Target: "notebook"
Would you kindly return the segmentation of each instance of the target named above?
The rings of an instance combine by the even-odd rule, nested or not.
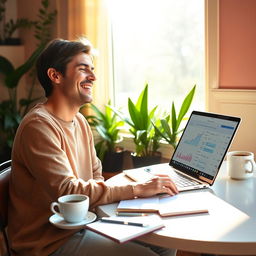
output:
[[[165,171],[173,180],[180,191],[192,190],[197,189],[206,188],[213,185],[226,154],[236,133],[241,120],[241,118],[237,117],[197,111],[193,111],[191,114],[176,148],[170,160],[167,172]],[[140,172],[126,170],[124,173],[132,179],[136,181],[141,181],[152,177],[152,171],[150,167],[142,168]]]
[[[106,221],[99,220],[90,224],[86,225],[86,228],[99,234],[109,238],[119,243],[124,243],[133,239],[137,238],[141,236],[160,229],[164,227],[164,225],[160,217],[156,215],[150,215],[152,216],[134,217],[106,217],[101,219],[109,220],[109,222],[104,222]],[[121,222],[124,224],[114,223],[116,222]]]
[[[208,208],[209,194],[211,192],[198,192],[196,193],[180,193],[174,196],[170,196],[162,195],[146,198],[139,198],[127,200],[121,200],[118,205],[116,211],[118,214],[121,213],[125,214],[130,213],[146,213],[144,214],[153,213],[158,213],[162,217],[166,217],[186,215],[207,213],[209,212]]]

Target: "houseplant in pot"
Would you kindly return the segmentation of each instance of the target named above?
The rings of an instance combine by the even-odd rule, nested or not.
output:
[[[149,111],[148,108],[148,84],[146,84],[139,97],[135,104],[129,97],[128,100],[128,105],[129,117],[117,110],[115,111],[123,121],[127,123],[129,127],[129,131],[133,136],[133,141],[135,145],[135,151],[131,155],[133,161],[134,168],[148,165],[160,163],[161,159],[161,154],[162,153],[158,152],[160,136],[156,132],[155,128],[152,123],[156,118],[155,114],[157,107],[155,107]]]
[[[18,30],[20,28],[30,28],[35,25],[35,22],[29,20],[25,18],[19,18],[15,20],[11,19],[7,21],[5,15],[6,17],[6,8],[5,3],[6,5],[7,0],[0,0],[0,45],[20,45],[21,43],[20,38],[14,38],[13,36],[14,32]]]
[[[176,148],[178,140],[178,135],[184,130],[180,128],[181,123],[184,119],[184,115],[185,116],[188,110],[191,105],[194,95],[196,87],[196,85],[194,85],[194,86],[191,90],[186,96],[183,101],[179,112],[177,116],[176,111],[176,110],[174,102],[172,102],[172,105],[171,114],[166,115],[165,117],[160,119],[161,126],[159,123],[154,123],[153,121],[153,124],[158,135],[169,144],[175,148]]]
[[[28,59],[20,66],[16,68],[14,66],[9,59],[3,56],[0,56],[0,64],[1,86],[8,92],[9,98],[0,102],[0,158],[2,161],[10,159],[10,154],[15,134],[21,120],[27,112],[32,103],[39,99],[41,97],[34,97],[33,94],[36,78],[35,72],[32,72],[35,62],[47,43],[51,38],[51,28],[56,16],[56,11],[48,11],[49,4],[49,0],[41,0],[42,6],[39,10],[38,19],[35,23],[36,24],[34,37],[38,40],[37,47]],[[20,98],[18,92],[21,78],[26,74],[30,74],[32,78],[29,82],[27,94],[25,98]]]
[[[117,145],[122,139],[119,133],[120,129],[125,123],[119,119],[116,113],[114,113],[111,107],[111,103],[110,100],[106,106],[105,104],[105,111],[103,112],[98,109],[94,104],[89,104],[95,115],[89,115],[85,116],[89,123],[91,127],[95,127],[100,137],[99,141],[95,145],[96,151],[98,156],[102,162],[102,168],[104,172],[114,172],[122,170],[123,162],[124,152],[122,148],[117,146]],[[86,104],[84,107],[88,107]],[[82,108],[81,110],[82,114],[83,112]]]

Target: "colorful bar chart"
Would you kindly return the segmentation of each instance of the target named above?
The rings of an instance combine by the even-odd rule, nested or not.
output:
[[[180,152],[177,153],[177,158],[178,158],[187,162],[191,162],[192,160],[192,155],[190,154],[183,154]]]

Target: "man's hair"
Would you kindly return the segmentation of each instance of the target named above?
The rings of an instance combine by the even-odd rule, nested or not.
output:
[[[91,54],[91,46],[88,42],[84,43],[83,41],[71,41],[60,39],[55,39],[48,43],[48,44],[41,54],[38,58],[36,63],[37,77],[45,92],[45,96],[47,97],[51,95],[53,88],[52,82],[48,76],[47,72],[49,68],[54,68],[64,76],[66,71],[67,64],[78,54],[83,52],[87,54]]]

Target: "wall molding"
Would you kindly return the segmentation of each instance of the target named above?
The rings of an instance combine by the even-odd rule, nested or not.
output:
[[[231,146],[230,150],[245,150],[254,152],[256,155],[256,135],[255,131],[256,125],[256,120],[255,116],[256,110],[256,90],[239,90],[217,89],[211,89],[211,97],[209,103],[211,113],[212,112],[220,113],[230,115],[241,117],[242,121],[235,138]]]

